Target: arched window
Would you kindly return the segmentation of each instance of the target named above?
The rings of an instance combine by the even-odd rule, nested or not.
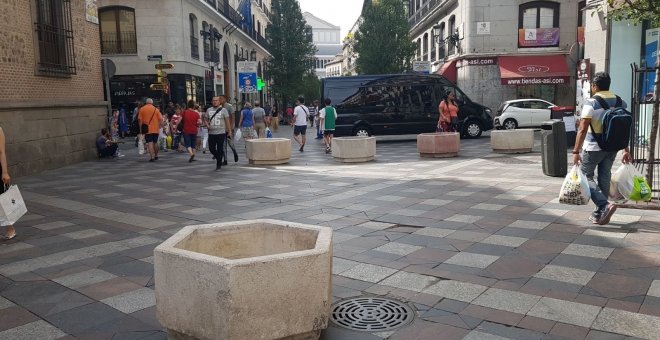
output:
[[[194,59],[199,60],[199,41],[198,34],[199,34],[197,21],[197,17],[191,13],[189,16],[190,33],[191,49],[191,57]]]
[[[428,33],[425,33],[423,37],[423,55],[422,60],[426,61],[429,60],[428,57]]]
[[[456,20],[454,15],[452,15],[449,20],[448,23],[448,35],[450,35],[455,34],[456,26]],[[454,44],[450,43],[449,45],[448,43],[448,55],[453,55],[456,51],[456,47]]]
[[[446,26],[444,22],[440,23],[440,28],[438,38],[440,42],[439,45],[439,49],[438,53],[439,55],[439,59],[444,59],[446,56],[446,49],[445,36]]]
[[[556,2],[546,1],[533,1],[519,6],[519,28],[520,32],[519,47],[551,47],[559,45],[559,8],[560,4]]]
[[[101,41],[101,48],[102,54],[137,54],[137,49],[135,15],[134,9],[125,7],[107,7],[99,9],[99,18]]]
[[[433,32],[431,29],[430,38],[430,46],[431,44],[430,59],[432,61],[436,61],[437,57],[437,45],[435,37],[433,36]]]
[[[211,52],[210,41],[208,38],[204,38],[203,41],[203,45],[204,61],[206,62],[210,62],[211,60]],[[207,22],[203,20],[202,25],[202,29],[205,33],[209,31],[209,26]]]
[[[417,60],[421,60],[422,54],[422,42],[421,38],[418,38],[417,43]]]

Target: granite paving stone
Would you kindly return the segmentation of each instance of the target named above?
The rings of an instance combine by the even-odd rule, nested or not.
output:
[[[348,270],[341,273],[340,275],[345,277],[368,282],[376,283],[397,272],[397,270],[381,266],[379,266],[368,264],[362,263]]]
[[[586,285],[592,278],[595,274],[595,272],[567,267],[552,265],[547,265],[540,271],[533,276],[537,278],[552,280],[580,285]]]
[[[372,250],[383,252],[394,254],[402,256],[406,256],[407,255],[423,248],[423,247],[419,246],[411,245],[403,243],[391,242],[375,248]]]
[[[442,280],[424,290],[424,293],[432,294],[451,299],[464,302],[471,302],[484,292],[488,287],[483,286],[470,283],[451,280]]]
[[[536,304],[527,314],[535,317],[557,321],[573,325],[585,327],[590,327],[600,312],[602,308],[594,306],[546,297],[542,297]]]
[[[131,313],[154,306],[156,302],[154,290],[149,288],[143,288],[101,300],[104,303],[127,314]]]
[[[33,340],[37,339],[42,340],[52,340],[61,338],[67,335],[65,332],[42,320],[38,320],[33,322],[10,329],[0,332],[0,339],[13,340]]]
[[[660,280],[653,280],[649,288],[647,295],[656,297],[660,297]]]
[[[608,308],[604,308],[597,318],[593,325],[593,329],[626,335],[646,339],[657,339],[660,328],[660,318],[658,317],[624,311]]]
[[[471,303],[481,306],[495,309],[508,311],[514,313],[525,314],[540,300],[540,296],[522,293],[506,290],[494,288],[490,288],[482,294],[475,300]]]
[[[518,247],[530,239],[527,238],[517,237],[497,235],[492,235],[481,241],[483,243],[513,247]]]
[[[607,259],[614,250],[614,248],[601,247],[588,245],[576,244],[575,243],[567,246],[561,253],[566,254],[604,259]]]
[[[499,259],[499,256],[486,255],[464,252],[460,252],[450,258],[443,263],[448,264],[458,265],[477,268],[486,268],[494,262]]]
[[[112,279],[118,277],[115,275],[110,273],[103,270],[97,269],[92,269],[87,271],[60,277],[54,279],[52,280],[62,285],[73,289],[101,282]]]
[[[420,292],[438,281],[435,277],[406,272],[404,271],[400,271],[379,282],[380,285],[388,286]]]

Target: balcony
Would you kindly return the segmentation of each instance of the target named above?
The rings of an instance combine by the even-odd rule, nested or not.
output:
[[[103,32],[101,35],[101,54],[137,54],[137,49],[136,32],[126,32],[122,33],[110,32]]]
[[[262,47],[267,50],[269,49],[269,44],[266,38],[260,35],[253,27],[249,28],[242,25],[242,15],[230,5],[228,0],[203,0],[210,5],[229,20],[231,24],[235,26],[256,41]],[[271,12],[266,7],[262,0],[253,0],[266,14],[270,19]],[[209,57],[210,59],[210,52]]]
[[[416,12],[412,13],[408,20],[409,24],[411,28],[413,27],[423,19],[435,8],[442,3],[447,0],[428,0],[417,9]]]

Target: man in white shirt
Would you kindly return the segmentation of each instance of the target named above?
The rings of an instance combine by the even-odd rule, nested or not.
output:
[[[304,151],[304,146],[306,142],[306,136],[307,122],[309,111],[305,105],[304,106],[305,100],[302,96],[296,99],[296,106],[294,110],[294,139],[300,146],[299,151],[302,152]]]

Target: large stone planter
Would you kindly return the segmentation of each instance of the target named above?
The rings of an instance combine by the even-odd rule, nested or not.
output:
[[[322,329],[327,327],[331,301],[332,230],[328,228],[270,220],[253,220],[186,227],[158,246],[154,253],[156,305],[158,319],[168,331],[169,339],[221,339],[225,340],[264,339],[317,339]]]
[[[376,141],[375,137],[359,137],[341,137],[333,138],[332,143],[332,155],[335,160],[342,162],[348,163],[367,162],[375,159],[376,149]]]
[[[513,130],[495,130],[491,132],[491,148],[496,153],[526,153],[531,152],[534,144],[534,130],[530,129],[517,129]]]
[[[460,134],[453,132],[440,132],[438,133],[423,133],[417,135],[417,149],[421,157],[439,158],[454,157],[458,156],[460,145]]]
[[[263,138],[261,139],[255,139],[247,140],[246,143],[247,156],[249,164],[258,165],[271,165],[284,164],[289,162],[291,155],[291,140],[284,138]]]

